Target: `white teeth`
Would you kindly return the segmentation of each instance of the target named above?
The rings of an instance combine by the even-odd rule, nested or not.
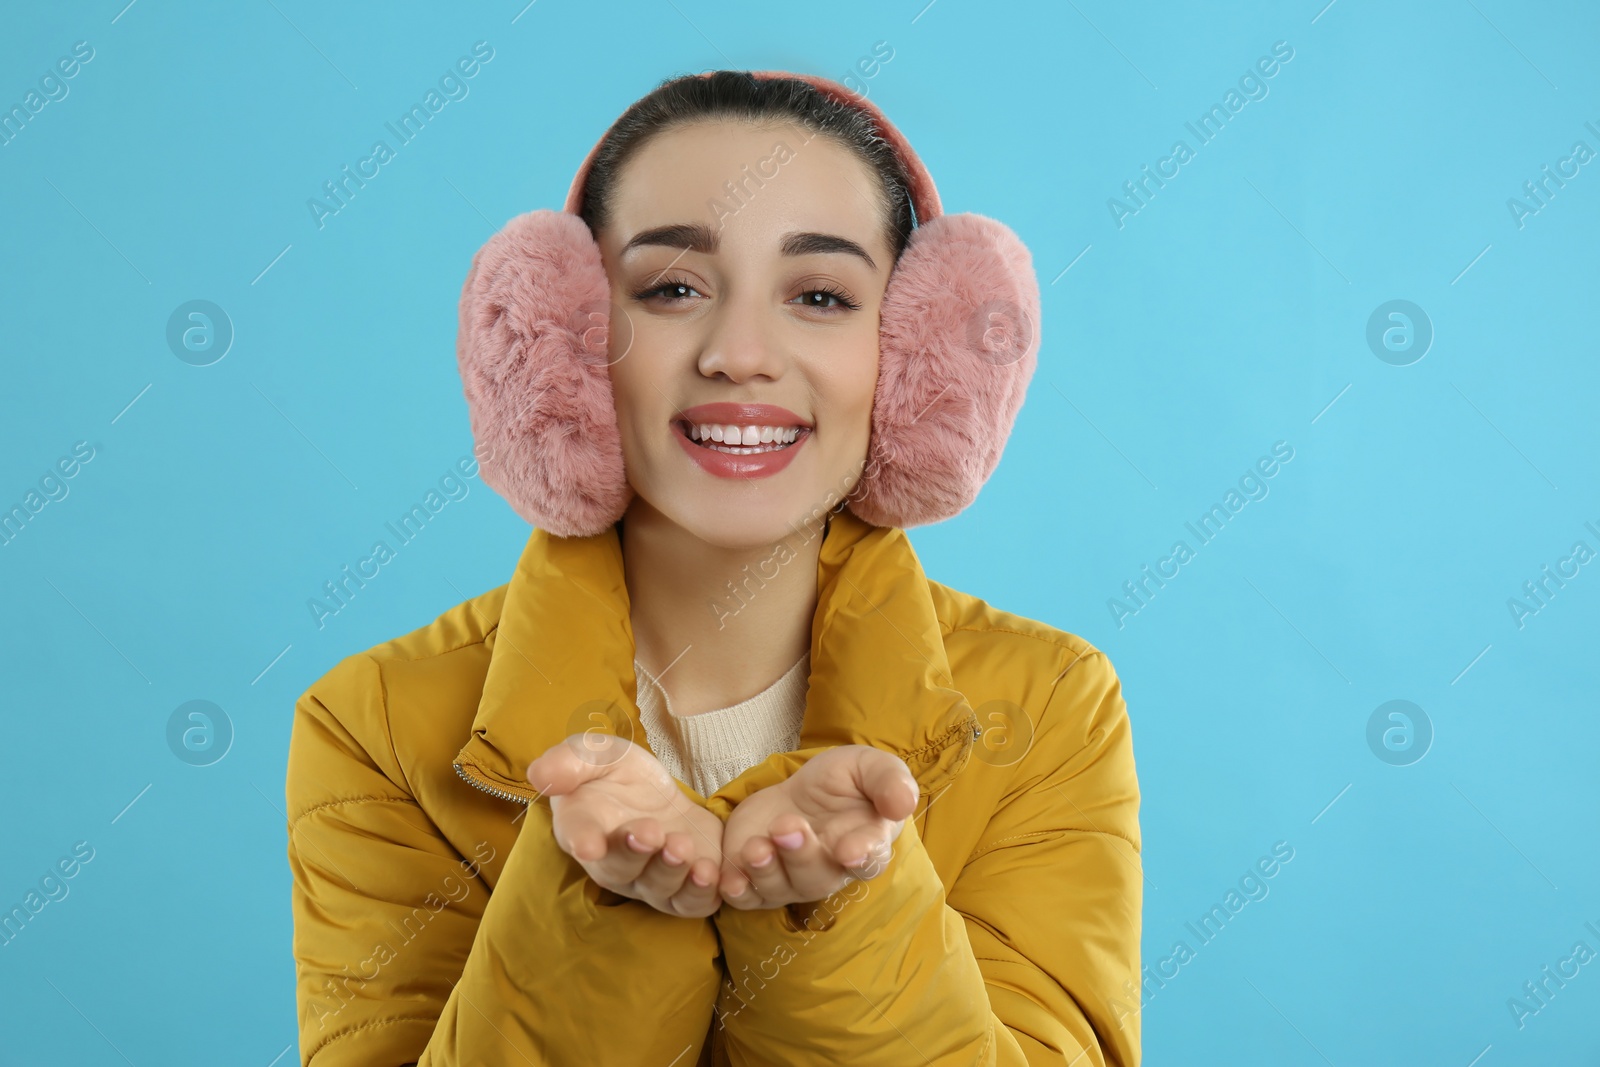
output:
[[[692,424],[689,429],[689,439],[701,442],[724,443],[731,447],[745,448],[771,445],[782,446],[793,442],[800,436],[801,428],[792,426],[787,427],[750,425],[742,426],[731,424]]]

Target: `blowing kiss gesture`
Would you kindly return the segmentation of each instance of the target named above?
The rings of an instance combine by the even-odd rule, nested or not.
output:
[[[550,799],[556,841],[600,886],[673,915],[705,918],[724,904],[744,911],[822,900],[854,880],[868,880],[882,872],[892,846],[915,807],[920,791],[903,759],[864,744],[840,746],[815,755],[785,781],[755,792],[734,808],[726,823],[691,799],[647,749],[611,735],[574,734],[529,764],[527,780]]]

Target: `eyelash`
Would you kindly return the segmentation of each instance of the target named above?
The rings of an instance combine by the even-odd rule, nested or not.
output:
[[[853,300],[844,292],[830,285],[822,285],[807,289],[800,295],[804,296],[819,293],[832,298],[838,302],[838,307],[854,311],[860,309],[860,303]],[[633,293],[634,298],[641,301],[663,294],[666,290],[682,288],[694,291],[694,287],[684,280],[669,278],[653,286]],[[839,309],[835,307],[823,307],[811,304],[804,304],[817,310],[830,311]],[[670,302],[683,298],[662,297]]]

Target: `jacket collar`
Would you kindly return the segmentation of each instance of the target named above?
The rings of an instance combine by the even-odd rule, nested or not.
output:
[[[965,762],[978,729],[976,715],[954,684],[927,579],[903,529],[872,526],[843,508],[831,514],[822,531],[807,699],[799,752],[860,743],[891,751],[905,759],[926,797],[937,792]],[[523,775],[529,762],[569,735],[600,727],[649,748],[636,701],[635,652],[619,536],[614,526],[594,536],[563,538],[535,528],[508,587],[472,732],[455,760],[460,768],[496,788],[529,800],[535,795]],[[715,794],[741,798],[777,768],[757,764]]]

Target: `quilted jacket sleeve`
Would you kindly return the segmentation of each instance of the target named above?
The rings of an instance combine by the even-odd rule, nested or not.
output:
[[[1097,650],[1074,663],[1055,683],[1030,750],[1015,767],[997,768],[974,760],[961,775],[1015,775],[947,896],[913,821],[907,822],[884,872],[817,905],[802,931],[785,924],[784,909],[745,912],[724,908],[716,918],[727,958],[728,980],[719,1003],[718,1019],[733,1065],[812,1063],[1136,1067],[1140,1060],[1138,993],[1142,884],[1137,816],[1138,796],[1129,722],[1116,674]],[[950,788],[933,800],[926,817],[936,821]]]
[[[635,901],[600,902],[598,887],[553,842],[548,805],[538,804],[500,841],[471,847],[467,856],[445,839],[407,790],[387,737],[379,664],[359,655],[344,661],[299,698],[290,747],[287,793],[301,1063],[313,1067],[480,1064],[665,1063],[704,1044],[720,972],[715,934],[708,921],[669,917]],[[504,861],[492,896],[482,868],[497,859]],[[640,976],[636,981],[616,982],[618,971]]]

